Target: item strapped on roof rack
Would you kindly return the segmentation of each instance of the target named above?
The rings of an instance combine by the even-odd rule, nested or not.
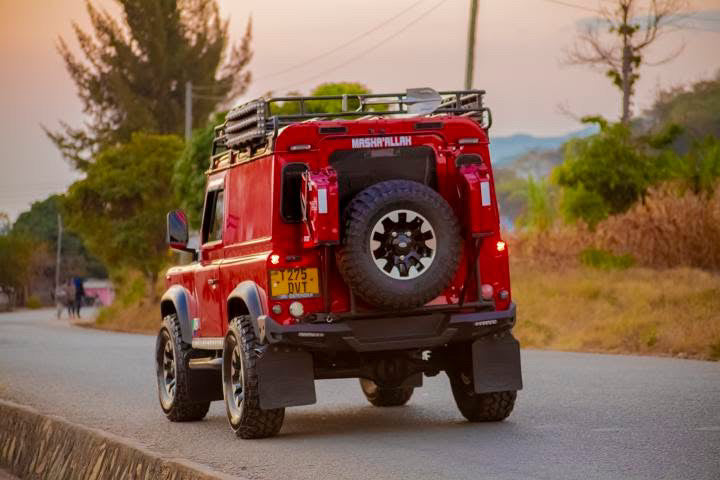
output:
[[[457,115],[468,116],[479,122],[483,128],[489,129],[492,123],[492,117],[489,109],[482,105],[484,90],[466,90],[437,92],[429,88],[408,89],[405,93],[372,94],[349,94],[326,96],[299,96],[258,99],[231,109],[224,124],[215,129],[214,147],[223,147],[235,150],[246,150],[255,151],[267,145],[269,136],[276,135],[280,128],[296,123],[311,119],[351,118],[365,115],[380,116],[402,115],[409,116],[438,115]],[[331,113],[307,112],[307,102],[328,100],[341,100],[343,111]],[[280,102],[296,102],[300,113],[271,115],[271,104]],[[376,105],[395,105],[397,110],[370,110]],[[348,109],[350,102],[359,106],[353,110]]]

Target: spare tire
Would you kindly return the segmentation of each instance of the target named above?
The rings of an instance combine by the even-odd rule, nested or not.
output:
[[[421,306],[441,294],[451,281],[458,267],[462,245],[457,218],[448,203],[434,190],[420,183],[404,180],[391,180],[375,184],[358,193],[346,208],[344,219],[344,233],[342,243],[337,252],[337,264],[342,277],[355,294],[367,302],[380,308],[405,309]]]

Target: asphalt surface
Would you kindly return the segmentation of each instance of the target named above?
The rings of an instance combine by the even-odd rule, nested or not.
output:
[[[215,402],[204,422],[172,424],[162,416],[156,396],[153,361],[154,336],[110,333],[67,326],[67,322],[55,320],[49,310],[0,314],[0,396],[90,426],[135,440],[167,456],[186,458],[232,475],[255,479],[552,479],[720,479],[720,363],[660,358],[523,351],[524,390],[519,394],[516,409],[506,422],[495,424],[471,424],[464,421],[454,405],[446,376],[428,377],[406,407],[373,408],[365,401],[356,380],[317,381],[318,405],[288,409],[282,432],[273,439],[246,441],[235,438],[227,425],[222,402]]]

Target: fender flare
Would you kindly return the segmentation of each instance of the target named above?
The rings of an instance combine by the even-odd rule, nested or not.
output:
[[[172,306],[177,316],[181,331],[181,338],[184,343],[192,344],[192,321],[190,313],[190,294],[185,288],[180,285],[173,285],[165,292],[161,298],[161,311],[164,318],[169,310],[168,306]]]
[[[258,326],[258,318],[266,313],[263,304],[263,295],[260,287],[253,281],[247,280],[238,284],[233,290],[227,298],[228,314],[228,320],[231,320],[231,304],[235,301],[240,300],[244,304],[246,312],[242,312],[250,316],[252,326],[256,337],[262,342],[261,332]]]

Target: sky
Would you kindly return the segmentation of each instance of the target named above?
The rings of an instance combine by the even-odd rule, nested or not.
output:
[[[238,41],[252,15],[254,58],[250,66],[254,79],[243,101],[271,91],[281,95],[292,89],[307,92],[322,81],[359,81],[376,92],[403,91],[407,88],[428,86],[438,90],[457,89],[463,86],[469,0],[218,0],[223,14],[229,18],[231,38]],[[612,0],[480,0],[473,87],[487,90],[486,103],[492,109],[494,120],[491,135],[526,133],[537,135],[561,135],[581,128],[576,117],[598,113],[614,119],[619,116],[620,95],[603,74],[585,67],[564,66],[562,53],[572,45],[578,26],[593,19],[593,9]],[[0,146],[0,210],[15,218],[33,202],[62,191],[81,176],[63,160],[40,126],[56,127],[61,119],[77,127],[84,121],[79,100],[55,47],[59,35],[74,44],[71,22],[89,26],[83,0],[0,0]],[[648,107],[658,90],[711,77],[720,67],[720,0],[690,0],[688,10],[697,16],[690,24],[693,29],[681,29],[664,37],[650,53],[651,59],[684,44],[682,55],[666,65],[642,68],[635,101],[636,112]],[[119,12],[113,0],[93,0],[99,6]],[[361,39],[329,55],[323,55],[358,35]],[[275,74],[297,64],[302,66],[282,74]],[[360,35],[380,25],[371,34]]]

